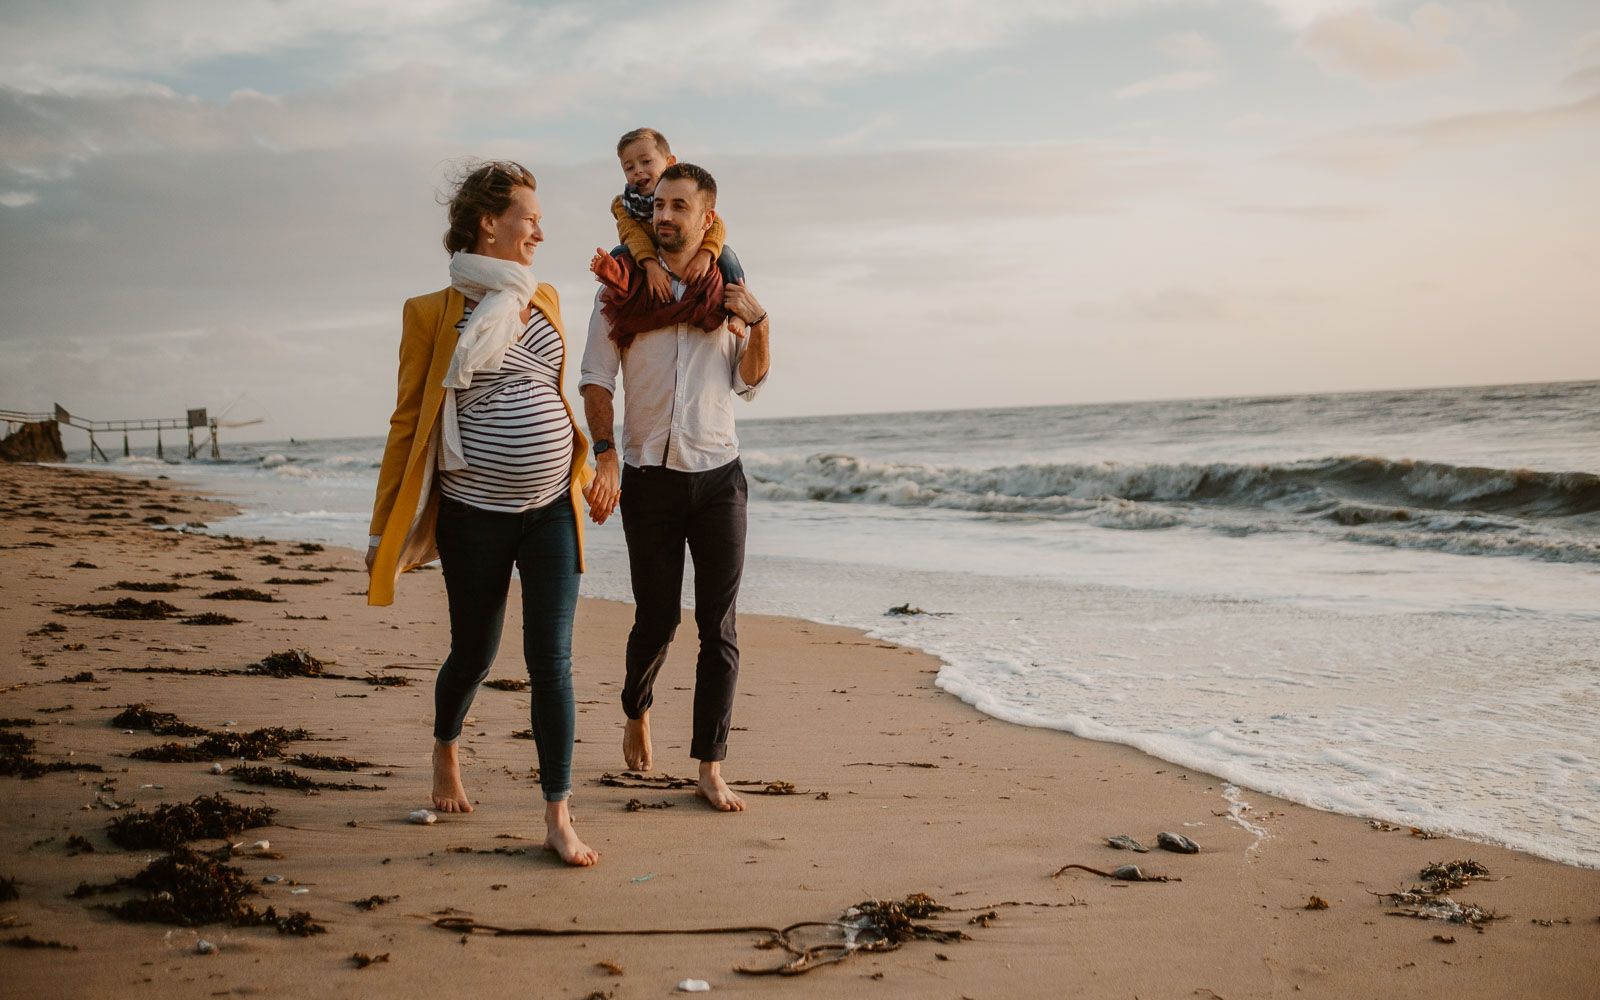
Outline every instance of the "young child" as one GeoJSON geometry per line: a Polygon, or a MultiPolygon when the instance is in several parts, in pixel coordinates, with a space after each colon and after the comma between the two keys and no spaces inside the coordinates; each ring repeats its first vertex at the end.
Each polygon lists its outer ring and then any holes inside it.
{"type": "MultiPolygon", "coordinates": [[[[643,273],[652,297],[663,303],[671,297],[670,279],[658,259],[653,226],[653,198],[656,185],[663,171],[677,162],[665,137],[657,130],[647,127],[630,130],[619,139],[617,153],[626,183],[622,193],[612,201],[612,210],[621,244],[612,251],[612,256],[630,255],[643,273]]],[[[702,244],[683,277],[691,284],[698,283],[715,263],[727,283],[739,283],[745,276],[736,254],[725,245],[726,229],[719,214],[703,238],[702,244]]],[[[736,316],[729,316],[730,329],[740,332],[743,324],[736,316]]]]}

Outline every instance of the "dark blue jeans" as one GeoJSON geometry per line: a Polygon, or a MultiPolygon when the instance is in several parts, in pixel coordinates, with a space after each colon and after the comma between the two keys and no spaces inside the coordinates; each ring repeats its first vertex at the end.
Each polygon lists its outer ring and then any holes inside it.
{"type": "Polygon", "coordinates": [[[546,801],[561,801],[569,796],[575,713],[570,664],[572,626],[579,588],[579,553],[570,494],[563,493],[556,501],[519,514],[488,511],[442,497],[436,535],[448,598],[452,650],[437,675],[434,737],[442,743],[455,743],[478,687],[488,675],[499,646],[512,566],[520,572],[524,626],[524,656],[531,689],[531,722],[538,753],[541,786],[546,801]]]}

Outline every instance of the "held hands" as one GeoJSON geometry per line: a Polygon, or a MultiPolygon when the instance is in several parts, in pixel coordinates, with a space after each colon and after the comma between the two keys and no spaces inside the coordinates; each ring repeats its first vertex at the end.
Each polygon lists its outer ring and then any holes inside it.
{"type": "Polygon", "coordinates": [[[654,259],[647,259],[642,266],[651,296],[658,302],[668,302],[672,299],[671,283],[670,278],[661,263],[654,259]]]}
{"type": "Polygon", "coordinates": [[[766,312],[742,280],[736,284],[731,282],[725,286],[724,308],[730,313],[728,325],[730,332],[742,337],[747,334],[747,327],[766,316],[766,312]]]}
{"type": "Polygon", "coordinates": [[[596,457],[596,476],[584,490],[583,494],[588,505],[591,519],[597,524],[603,524],[615,509],[620,496],[619,482],[621,469],[614,449],[596,457]]]}
{"type": "Polygon", "coordinates": [[[366,570],[370,575],[373,569],[378,548],[377,546],[369,546],[365,555],[365,564],[366,570]]]}

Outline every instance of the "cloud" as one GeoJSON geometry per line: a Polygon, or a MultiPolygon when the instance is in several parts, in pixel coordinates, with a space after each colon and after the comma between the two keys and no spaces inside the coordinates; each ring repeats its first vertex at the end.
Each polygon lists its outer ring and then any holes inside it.
{"type": "Polygon", "coordinates": [[[1124,87],[1115,92],[1113,96],[1118,99],[1130,99],[1157,93],[1173,93],[1194,91],[1213,84],[1220,78],[1214,70],[1185,70],[1142,80],[1124,87]]]}
{"type": "Polygon", "coordinates": [[[1274,216],[1300,221],[1323,222],[1349,222],[1364,221],[1375,216],[1374,210],[1368,207],[1346,204],[1278,204],[1238,204],[1229,207],[1228,211],[1244,214],[1274,216]]]}
{"type": "Polygon", "coordinates": [[[24,1],[8,5],[0,40],[0,84],[28,92],[86,92],[169,78],[235,57],[288,57],[323,52],[306,72],[321,83],[393,72],[406,65],[445,66],[464,87],[498,87],[548,76],[659,74],[663,32],[675,27],[690,36],[696,53],[714,54],[715,70],[692,75],[711,89],[780,88],[801,80],[820,82],[899,69],[949,54],[968,53],[1027,38],[1038,26],[1119,15],[1170,4],[1171,0],[988,0],[977,17],[968,0],[785,0],[756,4],[727,0],[686,0],[666,8],[657,2],[600,6],[584,2],[521,3],[514,0],[346,0],[235,0],[224,5],[198,0],[122,0],[118,3],[24,1]]]}
{"type": "Polygon", "coordinates": [[[1344,172],[1359,172],[1393,167],[1423,154],[1445,149],[1497,143],[1522,136],[1600,117],[1600,91],[1578,100],[1539,108],[1482,111],[1434,118],[1402,125],[1348,130],[1316,136],[1280,154],[1280,158],[1344,172]]]}
{"type": "Polygon", "coordinates": [[[1325,70],[1350,73],[1372,83],[1392,83],[1417,77],[1454,72],[1467,64],[1464,51],[1441,40],[1454,27],[1454,16],[1439,3],[1431,2],[1414,11],[1408,23],[1387,19],[1365,6],[1322,16],[1311,22],[1300,41],[1301,48],[1325,70]]]}
{"type": "Polygon", "coordinates": [[[1218,61],[1221,53],[1220,45],[1207,36],[1198,32],[1187,32],[1164,37],[1157,46],[1170,57],[1182,64],[1193,67],[1209,66],[1218,61]]]}

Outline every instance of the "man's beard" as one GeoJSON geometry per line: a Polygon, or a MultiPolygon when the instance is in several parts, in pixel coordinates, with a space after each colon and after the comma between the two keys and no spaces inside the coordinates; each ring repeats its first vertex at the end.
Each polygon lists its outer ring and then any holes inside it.
{"type": "Polygon", "coordinates": [[[658,227],[657,232],[657,241],[660,248],[669,253],[678,253],[686,246],[686,238],[681,229],[673,229],[664,234],[658,227]]]}

